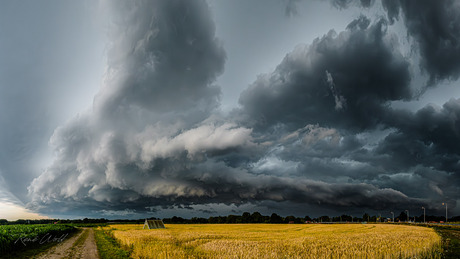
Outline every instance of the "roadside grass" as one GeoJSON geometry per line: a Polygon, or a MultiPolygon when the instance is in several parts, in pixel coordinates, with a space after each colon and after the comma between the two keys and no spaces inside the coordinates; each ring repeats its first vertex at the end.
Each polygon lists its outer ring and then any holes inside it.
{"type": "Polygon", "coordinates": [[[101,259],[119,259],[130,258],[130,256],[132,249],[126,250],[121,248],[119,243],[113,236],[112,231],[104,230],[100,228],[95,229],[95,237],[96,243],[98,250],[99,255],[101,259]]]}
{"type": "Polygon", "coordinates": [[[447,259],[456,259],[460,258],[460,227],[448,226],[431,226],[432,228],[436,230],[438,234],[442,237],[442,245],[443,251],[442,258],[447,259]]]}

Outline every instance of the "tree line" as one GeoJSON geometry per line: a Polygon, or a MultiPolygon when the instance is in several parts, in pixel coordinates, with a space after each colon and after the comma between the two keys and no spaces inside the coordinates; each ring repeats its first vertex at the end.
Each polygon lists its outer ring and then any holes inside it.
{"type": "MultiPolygon", "coordinates": [[[[282,223],[292,223],[296,224],[305,223],[318,223],[341,222],[381,222],[392,221],[393,217],[383,217],[380,215],[370,215],[366,213],[359,217],[343,214],[344,215],[330,217],[326,215],[314,218],[307,216],[303,217],[289,216],[284,217],[274,213],[269,216],[256,212],[251,213],[245,212],[241,215],[213,216],[207,218],[199,217],[185,218],[174,216],[170,218],[163,218],[163,222],[167,224],[224,224],[247,223],[271,223],[275,224],[282,223]]],[[[96,219],[88,218],[82,219],[43,219],[31,220],[21,219],[14,221],[9,221],[5,219],[0,219],[0,225],[23,224],[77,224],[82,225],[120,223],[126,223],[139,224],[144,223],[144,219],[117,219],[111,220],[103,218],[96,219]]],[[[408,221],[423,222],[423,214],[419,216],[410,216],[409,219],[404,211],[394,218],[395,222],[404,222],[408,221]]],[[[445,221],[445,217],[441,216],[426,215],[425,222],[436,222],[445,221]]],[[[448,218],[448,222],[460,222],[460,216],[448,218]]],[[[151,217],[150,219],[161,219],[159,218],[151,217]]]]}
{"type": "MultiPolygon", "coordinates": [[[[303,223],[317,223],[340,222],[383,222],[392,221],[393,217],[383,217],[380,215],[374,215],[372,216],[366,213],[359,217],[343,214],[344,215],[329,217],[331,216],[323,216],[312,218],[308,216],[302,217],[289,216],[283,217],[273,212],[271,216],[263,215],[258,212],[251,213],[245,212],[241,215],[215,216],[207,218],[194,217],[189,219],[175,216],[170,218],[164,218],[163,222],[167,224],[204,224],[209,223],[216,224],[214,223],[222,224],[245,223],[292,223],[296,224],[303,223]]],[[[426,222],[430,221],[435,222],[445,221],[445,217],[439,216],[427,215],[425,218],[426,222]]],[[[403,222],[407,221],[407,216],[405,212],[401,212],[399,216],[395,217],[395,222],[403,222]]],[[[419,216],[415,216],[415,222],[423,222],[423,215],[419,216]]],[[[448,221],[460,221],[460,215],[449,219],[448,221]]],[[[414,221],[414,217],[412,215],[409,221],[414,221]]]]}

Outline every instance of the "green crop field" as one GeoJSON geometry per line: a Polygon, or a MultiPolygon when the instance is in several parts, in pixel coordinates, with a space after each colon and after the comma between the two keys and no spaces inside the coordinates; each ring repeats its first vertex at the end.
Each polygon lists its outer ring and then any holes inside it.
{"type": "Polygon", "coordinates": [[[4,257],[10,253],[34,249],[38,247],[44,247],[61,242],[71,234],[77,230],[73,226],[48,224],[38,225],[30,224],[32,225],[0,225],[0,258],[4,257]]]}

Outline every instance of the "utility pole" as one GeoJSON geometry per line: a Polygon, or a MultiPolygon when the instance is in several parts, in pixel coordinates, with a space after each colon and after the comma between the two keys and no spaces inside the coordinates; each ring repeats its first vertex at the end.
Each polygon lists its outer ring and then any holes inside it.
{"type": "Polygon", "coordinates": [[[422,208],[424,212],[424,221],[422,222],[426,223],[425,218],[425,213],[426,215],[425,211],[425,207],[422,207],[422,208]]]}
{"type": "Polygon", "coordinates": [[[394,212],[390,212],[392,215],[393,221],[392,221],[394,224],[394,212]]]}
{"type": "Polygon", "coordinates": [[[446,219],[445,221],[447,224],[447,218],[448,220],[447,213],[447,203],[442,203],[442,205],[445,205],[446,211],[446,217],[445,215],[446,219]]]}
{"type": "Polygon", "coordinates": [[[407,213],[407,221],[409,222],[410,221],[409,216],[409,211],[407,210],[404,211],[407,213]]]}

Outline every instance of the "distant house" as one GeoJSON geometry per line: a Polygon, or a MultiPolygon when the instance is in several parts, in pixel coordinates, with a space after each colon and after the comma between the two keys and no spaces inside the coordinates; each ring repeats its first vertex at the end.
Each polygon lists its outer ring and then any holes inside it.
{"type": "Polygon", "coordinates": [[[147,229],[154,229],[165,228],[164,224],[162,220],[147,220],[146,218],[143,228],[144,230],[147,226],[147,229]]]}

